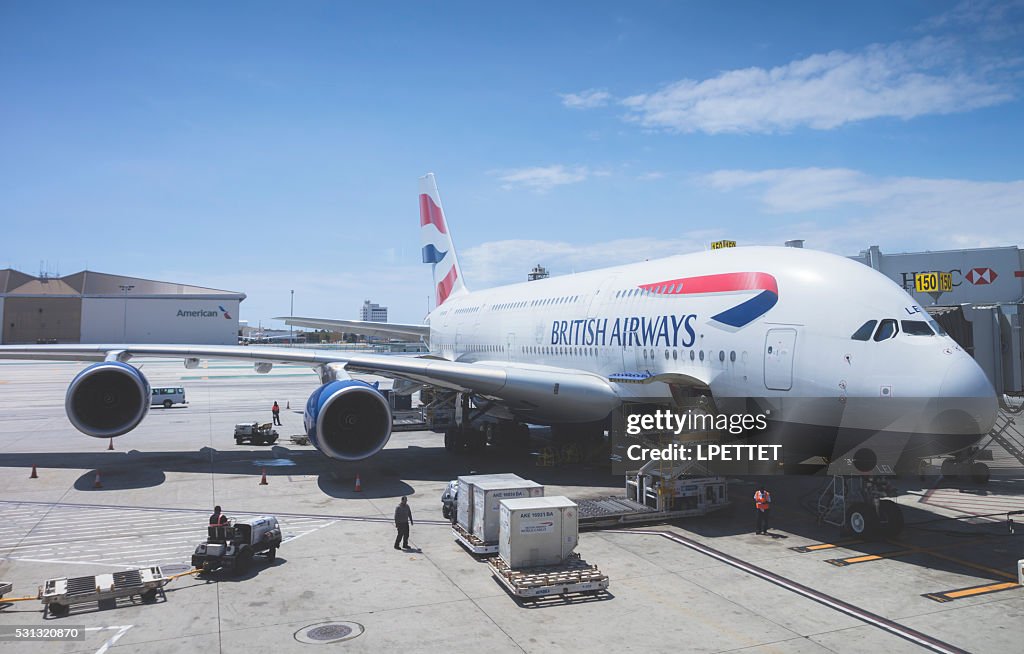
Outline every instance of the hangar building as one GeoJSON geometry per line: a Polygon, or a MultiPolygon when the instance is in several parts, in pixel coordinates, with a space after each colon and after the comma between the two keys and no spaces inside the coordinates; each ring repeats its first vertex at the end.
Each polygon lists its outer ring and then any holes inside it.
{"type": "Polygon", "coordinates": [[[1,344],[64,343],[157,343],[236,344],[238,340],[240,302],[247,297],[243,293],[87,271],[61,277],[33,276],[12,269],[0,270],[0,318],[2,322],[1,344]]]}

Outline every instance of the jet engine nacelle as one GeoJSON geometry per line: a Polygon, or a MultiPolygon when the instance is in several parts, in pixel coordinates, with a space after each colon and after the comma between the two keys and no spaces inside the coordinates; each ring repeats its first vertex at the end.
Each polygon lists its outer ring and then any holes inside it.
{"type": "Polygon", "coordinates": [[[345,461],[358,461],[369,457],[380,451],[389,440],[392,426],[392,417],[390,407],[383,395],[372,386],[363,382],[351,380],[327,382],[311,394],[306,404],[304,421],[307,434],[311,442],[320,452],[332,458],[345,461]]]}
{"type": "Polygon", "coordinates": [[[120,362],[108,361],[89,366],[74,378],[67,390],[65,405],[66,413],[72,425],[84,434],[98,438],[107,438],[121,435],[135,428],[147,414],[151,400],[150,385],[142,373],[136,367],[120,362]]]}

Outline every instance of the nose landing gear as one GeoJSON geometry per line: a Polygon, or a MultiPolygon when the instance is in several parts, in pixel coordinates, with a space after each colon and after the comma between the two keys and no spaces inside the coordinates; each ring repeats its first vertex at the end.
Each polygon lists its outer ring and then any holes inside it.
{"type": "Polygon", "coordinates": [[[867,539],[879,537],[895,537],[903,530],[904,522],[901,507],[893,501],[895,490],[883,477],[834,475],[826,485],[819,497],[817,508],[818,522],[831,524],[840,528],[841,533],[867,539]]]}

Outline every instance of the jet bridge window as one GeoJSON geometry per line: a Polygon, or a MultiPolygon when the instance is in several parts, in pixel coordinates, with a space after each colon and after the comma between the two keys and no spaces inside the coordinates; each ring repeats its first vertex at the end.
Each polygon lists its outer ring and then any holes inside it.
{"type": "Polygon", "coordinates": [[[878,320],[869,320],[863,324],[860,328],[858,328],[851,338],[854,340],[865,341],[869,340],[877,324],[878,320]]]}
{"type": "Polygon", "coordinates": [[[892,319],[883,319],[874,335],[874,341],[879,342],[895,337],[898,332],[898,328],[897,321],[892,319]]]}
{"type": "Polygon", "coordinates": [[[905,320],[901,321],[901,326],[904,333],[914,336],[933,336],[934,334],[926,321],[905,320]]]}

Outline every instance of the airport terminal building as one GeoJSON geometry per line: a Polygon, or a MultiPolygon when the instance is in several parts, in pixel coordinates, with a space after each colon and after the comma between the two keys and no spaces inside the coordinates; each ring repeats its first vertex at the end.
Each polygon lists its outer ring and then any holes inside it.
{"type": "Polygon", "coordinates": [[[70,343],[185,343],[230,345],[238,342],[240,302],[247,296],[243,293],[87,271],[65,276],[32,276],[13,269],[0,270],[0,317],[2,321],[1,344],[70,343]]]}

